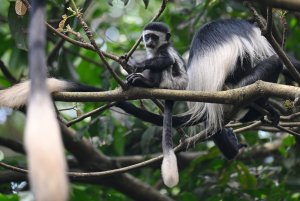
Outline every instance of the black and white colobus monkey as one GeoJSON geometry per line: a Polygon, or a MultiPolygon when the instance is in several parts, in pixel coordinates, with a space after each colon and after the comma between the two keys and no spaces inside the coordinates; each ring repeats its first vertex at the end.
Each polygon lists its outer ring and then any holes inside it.
{"type": "MultiPolygon", "coordinates": [[[[188,90],[207,91],[220,91],[227,87],[232,88],[236,88],[248,85],[260,80],[271,82],[277,82],[278,77],[283,67],[282,63],[278,57],[274,55],[274,52],[267,40],[262,35],[260,29],[250,22],[242,20],[219,20],[205,25],[196,33],[191,44],[190,55],[188,63],[188,69],[189,81],[188,90]]],[[[205,119],[208,131],[215,133],[219,136],[231,134],[233,136],[232,130],[223,127],[224,114],[230,106],[220,104],[188,102],[189,109],[188,113],[191,114],[191,121],[198,121],[201,119],[205,119]]],[[[243,110],[237,115],[236,119],[243,122],[255,119],[262,115],[253,108],[249,107],[243,110]]],[[[268,98],[262,98],[255,101],[255,103],[266,108],[274,117],[271,118],[275,124],[279,122],[279,116],[273,108],[266,104],[268,98]]],[[[238,152],[227,152],[227,158],[234,158],[238,152]]],[[[222,140],[218,142],[218,137],[216,137],[214,142],[222,144],[222,140]]]]}
{"type": "MultiPolygon", "coordinates": [[[[275,54],[265,37],[263,37],[259,28],[249,21],[241,20],[219,20],[204,25],[194,36],[191,45],[189,58],[187,68],[189,83],[187,89],[199,91],[220,91],[226,88],[236,88],[245,86],[253,83],[258,80],[272,82],[276,82],[282,69],[285,75],[290,74],[283,66],[282,62],[275,54]]],[[[224,114],[230,106],[220,104],[192,102],[188,103],[189,109],[185,116],[177,117],[173,117],[173,127],[181,127],[189,118],[189,124],[195,124],[205,121],[209,132],[215,133],[212,138],[227,159],[233,159],[238,154],[239,150],[243,146],[238,143],[231,129],[223,127],[224,114]]],[[[158,125],[162,124],[162,117],[146,111],[141,112],[131,104],[127,102],[119,103],[125,111],[134,115],[144,120],[158,125]]],[[[249,107],[243,110],[236,118],[243,122],[250,121],[261,116],[260,112],[253,108],[249,107]]],[[[262,98],[255,101],[255,103],[266,108],[270,113],[274,115],[272,122],[277,123],[279,118],[276,112],[273,108],[266,104],[267,98],[262,98]]],[[[292,58],[292,62],[300,72],[300,62],[292,58]]]]}
{"type": "MultiPolygon", "coordinates": [[[[129,85],[142,87],[155,88],[160,88],[184,90],[187,86],[188,80],[185,63],[183,59],[173,47],[169,41],[171,36],[168,26],[160,22],[152,22],[145,26],[143,33],[143,39],[146,50],[147,59],[139,63],[136,63],[135,67],[137,72],[132,74],[127,77],[127,82],[129,85]]],[[[172,108],[175,101],[169,100],[165,100],[164,116],[163,121],[162,147],[163,151],[163,160],[161,169],[164,183],[169,187],[175,186],[178,182],[179,178],[176,157],[172,148],[173,145],[172,140],[172,108]]]]}

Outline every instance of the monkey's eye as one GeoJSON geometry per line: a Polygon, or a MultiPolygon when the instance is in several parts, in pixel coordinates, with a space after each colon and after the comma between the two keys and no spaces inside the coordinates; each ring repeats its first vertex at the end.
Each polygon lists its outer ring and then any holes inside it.
{"type": "Polygon", "coordinates": [[[152,34],[147,34],[144,36],[146,41],[148,41],[150,39],[151,35],[152,34]]]}
{"type": "Polygon", "coordinates": [[[153,35],[152,33],[151,38],[156,41],[157,40],[160,38],[156,35],[154,33],[153,35]]]}
{"type": "Polygon", "coordinates": [[[151,39],[155,41],[157,41],[159,38],[160,37],[152,33],[148,33],[150,34],[147,34],[144,36],[146,41],[149,41],[147,40],[151,39]]]}

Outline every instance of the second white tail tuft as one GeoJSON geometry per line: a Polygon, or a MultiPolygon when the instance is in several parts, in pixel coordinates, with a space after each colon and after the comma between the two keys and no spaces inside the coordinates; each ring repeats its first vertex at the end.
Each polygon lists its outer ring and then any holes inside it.
{"type": "Polygon", "coordinates": [[[179,178],[176,155],[172,149],[170,150],[168,150],[167,153],[164,153],[164,156],[161,169],[162,173],[162,176],[164,184],[169,187],[173,187],[178,184],[179,178]]]}

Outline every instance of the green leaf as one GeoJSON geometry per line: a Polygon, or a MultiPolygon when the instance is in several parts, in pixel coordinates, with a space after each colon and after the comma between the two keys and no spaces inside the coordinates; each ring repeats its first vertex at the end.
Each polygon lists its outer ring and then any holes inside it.
{"type": "Polygon", "coordinates": [[[296,141],[294,136],[287,136],[287,137],[283,139],[283,143],[286,147],[290,147],[296,144],[296,141]]]}
{"type": "Polygon", "coordinates": [[[282,156],[283,155],[285,158],[288,157],[288,153],[285,147],[285,145],[284,147],[283,145],[279,147],[278,150],[282,156]]]}
{"type": "Polygon", "coordinates": [[[27,41],[27,35],[28,15],[22,16],[18,16],[15,11],[15,3],[11,1],[8,14],[8,21],[10,30],[13,37],[15,41],[18,48],[24,50],[28,50],[27,41]]]}
{"type": "Polygon", "coordinates": [[[149,0],[143,0],[146,10],[147,9],[149,4],[149,0]]]}
{"type": "Polygon", "coordinates": [[[18,195],[5,195],[0,193],[0,201],[19,201],[19,199],[18,195]]]}
{"type": "Polygon", "coordinates": [[[237,165],[238,175],[241,186],[245,189],[255,189],[257,185],[257,181],[255,177],[255,176],[250,173],[248,168],[242,163],[238,163],[237,165]]]}
{"type": "Polygon", "coordinates": [[[179,197],[180,199],[178,200],[185,201],[197,201],[197,197],[195,196],[196,195],[190,192],[182,192],[179,197]]]}
{"type": "Polygon", "coordinates": [[[148,127],[142,135],[141,139],[141,143],[142,151],[144,154],[148,154],[149,152],[150,141],[151,142],[153,140],[156,133],[160,131],[157,130],[160,128],[153,126],[149,127],[148,127]]]}
{"type": "Polygon", "coordinates": [[[124,132],[120,132],[117,128],[114,133],[114,139],[113,144],[114,148],[117,153],[117,154],[122,155],[124,154],[125,141],[124,134],[123,136],[124,132]]]}

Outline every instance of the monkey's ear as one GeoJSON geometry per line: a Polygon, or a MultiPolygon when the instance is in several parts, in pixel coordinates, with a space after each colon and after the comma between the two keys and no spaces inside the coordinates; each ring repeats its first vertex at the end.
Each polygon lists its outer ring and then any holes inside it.
{"type": "Polygon", "coordinates": [[[169,41],[169,40],[171,36],[172,35],[168,32],[166,35],[166,40],[169,41]]]}

